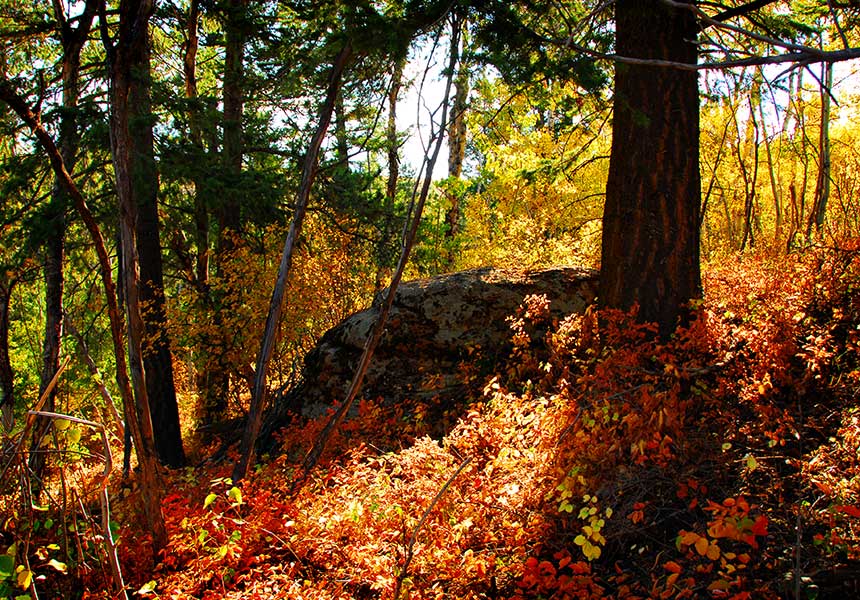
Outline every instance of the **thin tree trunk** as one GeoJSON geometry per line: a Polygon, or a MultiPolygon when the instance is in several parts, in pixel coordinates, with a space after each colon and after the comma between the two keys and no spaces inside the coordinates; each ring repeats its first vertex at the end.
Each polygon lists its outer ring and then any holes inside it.
{"type": "MultiPolygon", "coordinates": [[[[45,284],[45,324],[39,394],[43,394],[59,368],[63,323],[64,258],[66,225],[65,216],[70,199],[56,176],[45,220],[50,223],[45,242],[44,280],[45,284]]],[[[97,6],[96,0],[88,0],[78,21],[77,28],[72,28],[62,5],[54,2],[54,12],[63,48],[61,64],[63,110],[61,114],[58,145],[66,168],[70,171],[74,170],[79,142],[76,111],[79,97],[80,53],[91,29],[97,6]]],[[[51,421],[43,420],[34,430],[29,464],[34,480],[34,492],[38,495],[45,462],[45,454],[37,450],[44,435],[49,431],[51,421]]],[[[50,389],[44,409],[52,412],[55,408],[56,389],[50,389]]]]}
{"type": "Polygon", "coordinates": [[[821,98],[821,115],[819,141],[819,165],[813,207],[809,217],[809,222],[807,228],[807,239],[811,239],[813,227],[818,234],[820,234],[826,215],[826,209],[830,194],[831,168],[830,134],[829,127],[831,108],[831,91],[833,83],[833,63],[823,63],[822,84],[820,92],[821,98]]]}
{"type": "Polygon", "coordinates": [[[256,441],[260,429],[266,398],[266,382],[269,363],[273,349],[276,330],[279,324],[284,302],[285,289],[291,268],[294,248],[301,231],[312,186],[317,174],[320,149],[331,122],[335,102],[341,88],[343,73],[352,55],[352,44],[347,42],[336,58],[332,66],[325,100],[321,108],[316,129],[305,157],[301,181],[297,195],[296,206],[280,262],[277,280],[274,288],[257,363],[252,397],[247,422],[240,449],[240,458],[233,471],[233,481],[244,479],[254,458],[256,441]]]}
{"type": "Polygon", "coordinates": [[[64,323],[65,327],[77,342],[79,351],[86,365],[96,384],[116,427],[116,434],[120,439],[124,439],[126,427],[123,419],[110,392],[104,382],[100,371],[89,351],[88,345],[84,337],[69,319],[68,315],[64,315],[64,323]]]}
{"type": "Polygon", "coordinates": [[[15,401],[14,390],[14,374],[11,366],[8,343],[9,339],[9,312],[11,296],[15,281],[7,279],[7,274],[0,271],[0,411],[2,411],[2,421],[6,432],[11,431],[14,424],[14,405],[15,401]]]}
{"type": "MultiPolygon", "coordinates": [[[[452,19],[452,27],[450,47],[451,63],[457,65],[457,73],[454,83],[454,95],[448,127],[448,143],[449,147],[448,164],[448,178],[460,180],[466,149],[466,116],[469,87],[469,69],[464,57],[466,43],[467,21],[466,16],[454,15],[452,19]]],[[[462,192],[458,186],[453,186],[447,196],[450,203],[445,215],[446,270],[452,269],[456,259],[454,241],[460,230],[462,192]]]]}
{"type": "MultiPolygon", "coordinates": [[[[200,13],[199,8],[200,0],[191,0],[186,27],[187,40],[184,48],[183,61],[183,69],[185,80],[185,96],[190,105],[188,115],[190,137],[195,155],[201,158],[205,152],[203,130],[199,115],[200,111],[196,69],[196,62],[199,46],[199,27],[200,13]]],[[[202,295],[208,293],[210,252],[209,250],[210,238],[209,217],[205,194],[206,190],[205,177],[195,169],[194,184],[194,211],[197,254],[195,265],[195,284],[202,295]]]]}
{"type": "MultiPolygon", "coordinates": [[[[235,247],[235,238],[242,230],[242,187],[241,183],[244,154],[243,131],[244,97],[244,67],[248,0],[227,0],[224,15],[225,43],[225,59],[222,104],[223,114],[222,164],[226,175],[226,185],[216,204],[218,230],[216,269],[219,276],[225,276],[225,264],[235,247]]],[[[235,366],[228,363],[230,333],[223,332],[224,316],[230,312],[230,298],[214,299],[210,297],[212,304],[214,329],[221,334],[217,344],[210,344],[208,350],[210,357],[204,365],[201,376],[204,389],[203,394],[204,420],[210,422],[218,419],[226,410],[230,384],[230,373],[235,366]]]]}
{"type": "Polygon", "coordinates": [[[400,257],[383,301],[364,345],[363,352],[343,403],[331,417],[303,461],[302,471],[291,487],[293,489],[302,484],[320,459],[330,437],[346,416],[361,389],[365,375],[376,348],[383,334],[396,292],[409,259],[421,221],[424,207],[431,187],[434,168],[442,145],[443,133],[448,123],[449,100],[455,63],[451,55],[442,109],[440,124],[432,154],[424,158],[424,179],[419,190],[417,180],[413,192],[412,201],[403,233],[400,257]]]}
{"type": "Polygon", "coordinates": [[[390,271],[389,262],[389,250],[392,242],[395,205],[399,175],[399,143],[396,118],[396,108],[402,86],[402,82],[405,60],[399,58],[394,61],[388,95],[388,116],[386,134],[386,140],[388,164],[388,175],[386,183],[386,192],[384,204],[384,216],[383,226],[377,251],[377,265],[374,289],[375,293],[381,291],[385,279],[390,271]]]}
{"type": "MultiPolygon", "coordinates": [[[[195,168],[193,172],[194,196],[194,214],[197,254],[194,266],[194,283],[199,295],[202,310],[216,322],[216,330],[220,330],[221,319],[220,313],[213,304],[209,282],[210,264],[210,229],[209,200],[213,193],[207,182],[211,175],[202,168],[195,168]]],[[[207,424],[215,421],[226,409],[227,376],[218,352],[213,351],[217,346],[215,338],[206,330],[201,336],[198,346],[198,351],[202,361],[196,376],[196,384],[201,404],[202,421],[207,424]]],[[[199,114],[200,109],[196,69],[196,61],[199,45],[199,0],[192,0],[189,9],[186,29],[187,37],[183,58],[186,98],[189,102],[188,120],[191,143],[195,155],[207,165],[203,129],[199,114]]]]}
{"type": "Polygon", "coordinates": [[[748,242],[750,247],[754,247],[757,233],[754,221],[757,219],[756,200],[759,154],[759,130],[751,97],[748,102],[750,112],[746,138],[750,138],[750,131],[753,138],[742,145],[751,147],[753,154],[752,172],[748,173],[744,159],[741,140],[738,140],[737,151],[740,170],[743,178],[745,187],[744,220],[744,225],[740,251],[744,251],[748,242]]]}

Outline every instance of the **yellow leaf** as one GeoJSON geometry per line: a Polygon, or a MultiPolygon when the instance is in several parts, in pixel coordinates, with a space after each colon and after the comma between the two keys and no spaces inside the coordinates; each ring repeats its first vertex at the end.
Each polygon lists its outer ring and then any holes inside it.
{"type": "Polygon", "coordinates": [[[56,430],[61,431],[68,429],[72,423],[67,419],[54,419],[53,423],[56,430]]]}
{"type": "Polygon", "coordinates": [[[33,573],[20,564],[16,570],[17,574],[16,578],[18,586],[22,589],[26,589],[30,587],[32,580],[33,573]]]}

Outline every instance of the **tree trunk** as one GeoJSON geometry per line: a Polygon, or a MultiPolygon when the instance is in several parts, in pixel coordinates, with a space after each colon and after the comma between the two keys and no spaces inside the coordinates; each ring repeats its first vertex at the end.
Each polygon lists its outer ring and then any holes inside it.
{"type": "MultiPolygon", "coordinates": [[[[612,145],[604,211],[599,301],[600,307],[627,310],[638,304],[638,318],[644,322],[657,322],[662,337],[670,335],[680,320],[686,321],[688,303],[701,295],[699,256],[699,215],[700,205],[698,76],[696,72],[662,67],[616,63],[612,145]]],[[[619,0],[616,4],[616,49],[620,56],[644,59],[657,59],[694,64],[697,60],[697,24],[692,11],[670,7],[657,0],[619,0]]]]}
{"type": "Polygon", "coordinates": [[[11,367],[8,342],[9,328],[9,307],[11,299],[11,295],[14,285],[14,280],[7,280],[5,272],[0,272],[0,409],[4,428],[8,433],[12,429],[14,422],[14,375],[11,367]]]}
{"type": "Polygon", "coordinates": [[[246,24],[247,0],[228,0],[225,17],[225,69],[223,87],[223,161],[229,179],[219,214],[219,221],[222,237],[221,242],[227,250],[232,247],[229,239],[223,236],[225,231],[239,232],[241,228],[241,191],[240,187],[244,150],[243,139],[244,79],[245,33],[246,24]]]}
{"type": "MultiPolygon", "coordinates": [[[[205,155],[203,130],[199,114],[202,107],[197,105],[199,98],[196,69],[196,62],[199,45],[199,25],[200,13],[199,8],[200,0],[192,0],[189,7],[186,30],[187,38],[183,51],[183,68],[185,80],[185,97],[190,103],[188,115],[190,137],[195,155],[199,158],[205,155]]],[[[195,168],[194,183],[195,202],[194,207],[195,233],[197,250],[196,262],[194,271],[196,288],[203,295],[207,295],[209,282],[210,242],[209,214],[207,209],[205,176],[195,168]]]]}
{"type": "MultiPolygon", "coordinates": [[[[150,426],[148,430],[148,443],[144,437],[146,431],[139,422],[138,413],[143,412],[148,415],[148,406],[144,387],[138,403],[136,404],[129,377],[122,337],[123,325],[117,299],[117,291],[112,278],[112,268],[104,240],[98,225],[83,196],[63,164],[62,157],[54,141],[42,125],[38,116],[4,78],[0,83],[0,99],[7,103],[31,129],[46,152],[54,172],[71,198],[92,240],[98,258],[100,275],[104,289],[116,365],[116,381],[123,399],[123,407],[129,417],[126,421],[128,428],[132,430],[137,445],[139,461],[141,468],[141,487],[144,511],[148,526],[153,534],[154,549],[159,550],[166,542],[166,532],[161,511],[161,495],[150,426]],[[137,408],[140,402],[144,402],[140,412],[137,408]]],[[[105,39],[107,50],[111,48],[110,41],[105,39]]],[[[138,384],[135,388],[136,393],[142,388],[138,384]]]]}
{"type": "Polygon", "coordinates": [[[141,117],[140,107],[131,104],[143,100],[146,104],[145,119],[151,118],[148,111],[149,43],[148,22],[154,8],[154,0],[127,0],[121,2],[118,40],[108,51],[110,62],[110,136],[119,206],[123,261],[123,283],[128,321],[128,344],[129,366],[136,403],[128,410],[127,423],[131,429],[140,468],[141,485],[148,525],[152,531],[156,547],[161,547],[166,541],[166,533],[160,510],[161,489],[159,483],[152,421],[143,360],[143,341],[146,333],[141,311],[141,293],[137,234],[138,206],[139,202],[137,184],[147,185],[139,180],[152,165],[142,164],[134,154],[139,151],[140,135],[135,129],[141,123],[132,123],[132,119],[141,117]]]}
{"type": "MultiPolygon", "coordinates": [[[[119,158],[128,162],[121,169],[128,180],[117,188],[128,194],[127,201],[134,206],[136,213],[130,224],[134,227],[139,275],[139,303],[144,325],[141,350],[156,450],[160,463],[172,467],[183,466],[185,459],[182,443],[170,345],[167,330],[158,208],[158,176],[154,154],[153,117],[151,108],[150,49],[147,20],[139,23],[140,29],[125,47],[117,49],[117,59],[123,58],[124,64],[116,64],[114,70],[126,88],[116,90],[114,111],[127,111],[125,115],[115,115],[115,137],[126,137],[117,143],[128,150],[119,158]]],[[[123,236],[124,251],[129,248],[123,236]]]]}
{"type": "Polygon", "coordinates": [[[813,207],[811,211],[807,228],[807,239],[811,239],[813,228],[820,234],[826,215],[826,209],[830,194],[831,166],[830,136],[829,127],[831,108],[831,92],[833,84],[833,63],[824,63],[822,67],[821,104],[821,114],[818,151],[819,157],[819,163],[813,207]]]}
{"type": "Polygon", "coordinates": [[[388,116],[386,132],[386,141],[388,165],[388,175],[386,183],[386,191],[384,203],[384,219],[380,238],[377,250],[377,265],[374,289],[375,293],[381,291],[390,270],[390,251],[394,230],[394,215],[400,164],[396,108],[402,86],[403,71],[405,66],[405,59],[396,58],[392,69],[391,82],[388,93],[388,116]]]}
{"type": "MultiPolygon", "coordinates": [[[[454,83],[454,96],[451,106],[451,115],[448,127],[448,178],[460,179],[466,150],[466,115],[469,86],[469,72],[464,57],[467,29],[467,18],[456,14],[452,18],[451,52],[452,64],[457,64],[457,73],[454,83]]],[[[446,194],[450,203],[445,215],[446,270],[452,270],[456,259],[454,241],[460,229],[462,191],[459,186],[453,185],[446,194]]]]}

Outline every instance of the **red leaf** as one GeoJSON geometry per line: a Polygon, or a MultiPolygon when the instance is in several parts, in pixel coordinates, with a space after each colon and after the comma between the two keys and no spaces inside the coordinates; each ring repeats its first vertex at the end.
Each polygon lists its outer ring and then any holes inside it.
{"type": "Polygon", "coordinates": [[[841,505],[835,507],[835,511],[836,510],[845,514],[851,517],[860,518],[860,507],[855,506],[851,505],[841,505]]]}

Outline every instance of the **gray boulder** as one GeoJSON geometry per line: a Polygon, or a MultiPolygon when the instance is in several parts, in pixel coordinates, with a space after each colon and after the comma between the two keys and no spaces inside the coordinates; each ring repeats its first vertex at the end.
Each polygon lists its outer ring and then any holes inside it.
{"type": "MultiPolygon", "coordinates": [[[[466,385],[484,382],[475,380],[492,372],[496,362],[510,351],[511,330],[506,318],[514,314],[527,295],[545,294],[551,302],[551,311],[559,320],[570,314],[581,312],[595,300],[597,289],[597,273],[591,270],[559,267],[530,271],[483,268],[401,283],[398,288],[383,337],[375,352],[360,395],[367,398],[382,397],[386,403],[442,395],[454,400],[463,393],[466,385]]],[[[300,409],[308,415],[343,400],[361,355],[366,338],[375,320],[382,297],[381,293],[370,308],[354,314],[326,333],[305,359],[304,384],[299,394],[293,394],[293,410],[300,409]]]]}

